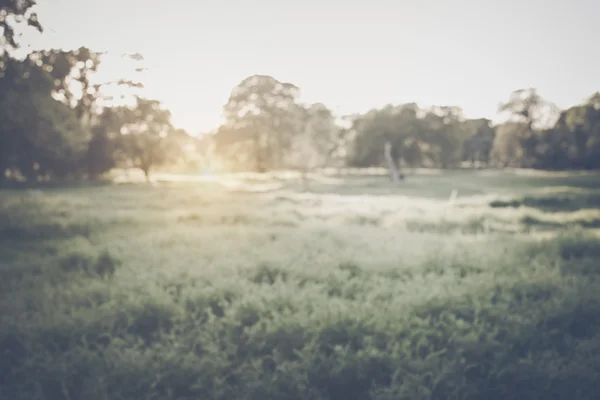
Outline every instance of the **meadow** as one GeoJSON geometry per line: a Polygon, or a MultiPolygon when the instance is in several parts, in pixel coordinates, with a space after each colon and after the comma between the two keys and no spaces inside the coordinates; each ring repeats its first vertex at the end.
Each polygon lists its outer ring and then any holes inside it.
{"type": "Polygon", "coordinates": [[[597,399],[600,388],[600,175],[591,173],[537,173],[483,171],[417,171],[395,186],[384,176],[313,176],[306,186],[290,177],[241,175],[210,179],[159,179],[155,184],[132,183],[64,188],[0,190],[0,399],[94,400],[291,399],[324,400],[371,399],[597,399]]]}

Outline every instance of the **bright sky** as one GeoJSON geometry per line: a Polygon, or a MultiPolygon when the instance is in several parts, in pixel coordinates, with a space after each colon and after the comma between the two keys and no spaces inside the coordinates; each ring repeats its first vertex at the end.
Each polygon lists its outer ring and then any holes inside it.
{"type": "MultiPolygon", "coordinates": [[[[144,55],[147,69],[142,79],[146,86],[146,96],[161,100],[172,112],[175,125],[194,133],[211,130],[220,124],[221,110],[233,87],[250,74],[264,74],[300,86],[303,101],[322,102],[340,114],[361,112],[390,103],[416,102],[423,106],[438,104],[461,106],[468,117],[494,117],[499,102],[507,100],[511,90],[535,86],[544,97],[563,107],[579,103],[600,88],[600,53],[595,49],[600,33],[600,0],[358,0],[350,1],[316,0],[294,1],[270,0],[172,0],[168,2],[141,0],[38,0],[39,19],[47,29],[44,35],[23,38],[35,47],[57,47],[74,48],[83,45],[97,51],[106,50],[113,54],[139,52],[144,55]]],[[[126,73],[122,66],[105,64],[117,74],[126,73]]]]}

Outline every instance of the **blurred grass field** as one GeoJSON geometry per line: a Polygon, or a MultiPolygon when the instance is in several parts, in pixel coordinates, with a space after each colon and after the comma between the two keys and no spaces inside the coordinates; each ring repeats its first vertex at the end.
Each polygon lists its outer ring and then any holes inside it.
{"type": "Polygon", "coordinates": [[[128,183],[91,187],[0,190],[0,399],[96,400],[119,399],[379,399],[597,399],[600,385],[600,175],[589,173],[557,174],[485,171],[414,172],[396,186],[384,176],[313,176],[306,187],[291,177],[239,175],[208,179],[158,177],[154,185],[128,183]]]}

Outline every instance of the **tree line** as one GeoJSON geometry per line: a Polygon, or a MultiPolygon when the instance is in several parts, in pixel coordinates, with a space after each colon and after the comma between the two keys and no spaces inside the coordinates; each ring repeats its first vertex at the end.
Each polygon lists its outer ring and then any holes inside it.
{"type": "MultiPolygon", "coordinates": [[[[214,132],[196,136],[173,126],[170,113],[159,101],[142,97],[143,82],[125,78],[106,82],[94,80],[106,54],[83,47],[71,50],[53,49],[30,52],[26,57],[16,57],[14,50],[19,47],[14,26],[25,24],[44,31],[32,9],[34,1],[4,0],[0,9],[0,180],[96,179],[114,168],[139,168],[149,177],[152,170],[163,165],[179,165],[192,170],[215,168],[233,171],[293,169],[305,172],[319,167],[387,167],[400,179],[402,167],[518,167],[559,170],[600,168],[600,92],[593,93],[586,102],[561,111],[532,88],[515,90],[498,109],[509,117],[506,122],[496,125],[486,118],[467,119],[459,107],[441,106],[423,108],[414,103],[387,106],[356,115],[336,116],[324,103],[306,104],[300,102],[300,88],[266,75],[249,76],[235,87],[223,109],[224,123],[214,132]],[[130,105],[111,105],[110,89],[115,88],[136,100],[130,105]]],[[[142,64],[144,58],[138,54],[122,55],[142,64]]],[[[141,66],[132,70],[133,74],[142,70],[141,66]]]]}

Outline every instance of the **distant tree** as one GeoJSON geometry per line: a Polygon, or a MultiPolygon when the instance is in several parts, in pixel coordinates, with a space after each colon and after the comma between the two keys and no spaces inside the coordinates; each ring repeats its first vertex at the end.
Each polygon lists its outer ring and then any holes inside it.
{"type": "Polygon", "coordinates": [[[228,148],[250,153],[245,159],[253,159],[254,169],[260,172],[274,168],[281,168],[284,163],[285,153],[289,151],[294,133],[298,131],[301,123],[299,110],[299,106],[296,101],[299,94],[299,88],[289,83],[283,83],[270,76],[255,75],[245,79],[233,89],[228,101],[224,108],[225,124],[217,133],[215,137],[217,145],[222,151],[228,148]]]}
{"type": "Polygon", "coordinates": [[[135,106],[122,114],[123,122],[120,131],[120,150],[126,167],[140,168],[149,181],[152,168],[162,165],[173,159],[174,152],[172,143],[168,138],[173,129],[170,120],[170,112],[162,108],[159,101],[145,99],[137,97],[135,106]]]}
{"type": "Polygon", "coordinates": [[[354,139],[352,151],[349,157],[350,165],[358,167],[383,166],[398,170],[402,161],[420,159],[421,155],[423,139],[422,130],[423,126],[422,122],[418,117],[419,110],[415,103],[397,106],[389,105],[379,110],[375,109],[353,119],[351,128],[354,139]],[[390,159],[394,166],[388,164],[390,159]]]}
{"type": "Polygon", "coordinates": [[[464,121],[462,109],[455,107],[437,106],[439,107],[433,107],[427,111],[422,120],[423,122],[422,137],[429,145],[429,156],[435,165],[444,168],[458,164],[461,160],[463,144],[470,132],[464,130],[463,120],[464,121]]]}
{"type": "Polygon", "coordinates": [[[199,151],[199,139],[189,134],[186,130],[180,128],[178,129],[172,129],[167,135],[165,139],[168,143],[167,148],[172,166],[176,168],[188,170],[192,167],[194,172],[197,172],[201,162],[202,162],[202,155],[199,151]]]}
{"type": "Polygon", "coordinates": [[[540,133],[536,149],[536,163],[535,167],[550,170],[565,170],[582,168],[583,159],[579,158],[580,156],[577,150],[577,146],[573,141],[574,137],[560,127],[556,126],[540,133]]]}
{"type": "Polygon", "coordinates": [[[545,167],[550,168],[562,168],[567,165],[571,168],[596,169],[600,167],[600,96],[597,92],[584,103],[570,108],[562,112],[555,126],[547,132],[545,139],[548,144],[544,147],[546,151],[545,158],[545,167]]]}
{"type": "Polygon", "coordinates": [[[86,156],[87,172],[89,180],[95,180],[101,175],[116,167],[116,159],[115,155],[117,151],[117,147],[115,141],[110,139],[110,138],[106,133],[102,131],[103,127],[101,125],[93,127],[92,131],[92,137],[88,144],[86,156]]]}
{"type": "Polygon", "coordinates": [[[499,105],[499,112],[507,112],[513,120],[526,123],[530,129],[542,129],[550,127],[555,123],[558,115],[558,108],[552,103],[542,98],[535,88],[521,89],[513,91],[510,96],[508,101],[499,105]]]}
{"type": "MultiPolygon", "coordinates": [[[[554,124],[558,114],[558,110],[555,105],[545,100],[540,96],[535,88],[529,88],[527,89],[520,89],[512,92],[508,101],[500,104],[499,111],[508,113],[512,121],[520,123],[517,138],[518,136],[520,158],[517,162],[518,166],[527,167],[535,167],[540,161],[536,159],[537,153],[537,148],[540,142],[540,133],[554,124]]],[[[517,125],[508,125],[513,128],[517,125]]]]}
{"type": "Polygon", "coordinates": [[[530,137],[530,130],[527,123],[523,122],[508,121],[496,127],[495,137],[491,154],[492,163],[496,166],[501,167],[520,167],[526,158],[523,143],[527,141],[530,137]]]}
{"type": "Polygon", "coordinates": [[[495,136],[494,130],[491,126],[491,120],[482,118],[480,119],[470,119],[463,122],[463,131],[467,133],[467,139],[463,142],[462,157],[462,161],[469,161],[473,165],[476,163],[480,163],[489,164],[495,136]]]}
{"type": "MultiPolygon", "coordinates": [[[[395,171],[403,164],[411,166],[424,165],[436,166],[444,168],[458,164],[461,160],[463,144],[471,134],[464,126],[464,118],[460,108],[441,106],[428,109],[421,109],[415,104],[407,104],[398,106],[389,105],[379,110],[372,110],[365,114],[354,117],[353,124],[351,128],[354,146],[349,160],[350,164],[359,167],[388,165],[393,181],[396,175],[395,171]]],[[[402,178],[402,173],[398,171],[398,177],[402,178]]]]}
{"type": "Polygon", "coordinates": [[[343,130],[335,123],[335,119],[331,111],[324,105],[320,103],[316,103],[296,110],[301,114],[301,128],[294,134],[290,148],[286,158],[286,164],[292,168],[299,169],[302,173],[302,177],[305,184],[308,173],[315,168],[322,168],[330,165],[342,143],[343,130]]]}
{"type": "Polygon", "coordinates": [[[119,157],[124,158],[122,147],[123,143],[121,139],[123,126],[130,122],[132,118],[130,109],[126,107],[109,107],[104,109],[97,117],[94,125],[91,130],[92,136],[87,149],[86,163],[88,178],[95,180],[101,175],[118,166],[119,157]]]}
{"type": "Polygon", "coordinates": [[[587,100],[585,104],[590,106],[594,108],[596,110],[600,110],[600,91],[598,91],[591,95],[587,100]]]}
{"type": "Polygon", "coordinates": [[[212,136],[215,152],[218,156],[224,169],[231,171],[244,171],[255,170],[264,171],[264,165],[263,161],[257,153],[258,147],[253,139],[253,133],[242,127],[236,127],[228,124],[220,125],[214,136],[212,136]]]}

